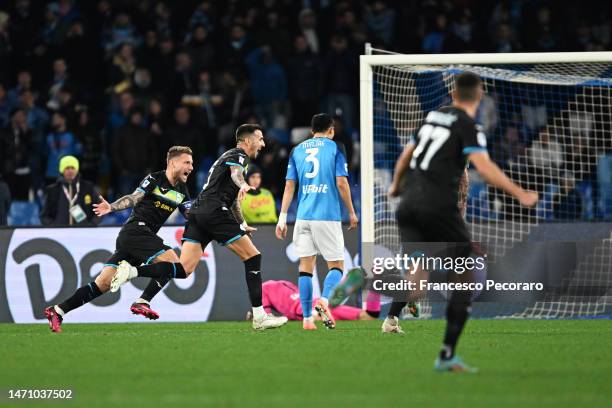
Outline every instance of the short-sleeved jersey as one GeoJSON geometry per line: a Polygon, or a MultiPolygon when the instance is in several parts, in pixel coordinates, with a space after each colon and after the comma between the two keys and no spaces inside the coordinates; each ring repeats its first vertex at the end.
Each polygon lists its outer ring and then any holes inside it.
{"type": "Polygon", "coordinates": [[[467,162],[467,155],[474,152],[486,151],[486,138],[479,125],[462,110],[452,106],[448,106],[429,113],[411,142],[416,144],[410,164],[410,169],[406,176],[403,198],[411,207],[440,210],[441,209],[457,209],[459,183],[467,162]]]}
{"type": "Polygon", "coordinates": [[[222,154],[214,163],[210,168],[207,180],[202,190],[193,204],[191,211],[194,213],[208,213],[222,207],[230,208],[238,196],[239,188],[232,180],[230,166],[237,166],[242,168],[245,179],[250,159],[246,152],[240,148],[233,148],[222,154]]]}
{"type": "Polygon", "coordinates": [[[149,174],[139,185],[137,191],[143,192],[145,195],[134,207],[126,223],[137,222],[144,222],[152,231],[157,232],[177,207],[184,213],[190,206],[190,199],[188,189],[185,183],[179,182],[174,186],[169,182],[164,170],[149,174]]]}
{"type": "Polygon", "coordinates": [[[343,145],[327,138],[317,137],[307,140],[294,147],[290,155],[287,171],[286,179],[298,181],[298,205],[297,220],[341,221],[340,197],[336,184],[336,176],[348,177],[348,171],[345,150],[343,145]]]}

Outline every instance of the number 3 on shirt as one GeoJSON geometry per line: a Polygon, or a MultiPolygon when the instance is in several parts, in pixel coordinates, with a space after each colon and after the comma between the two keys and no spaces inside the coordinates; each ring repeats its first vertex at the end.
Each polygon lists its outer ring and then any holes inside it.
{"type": "Polygon", "coordinates": [[[312,162],[313,164],[313,169],[312,171],[305,174],[306,179],[307,178],[315,178],[319,171],[319,161],[316,157],[317,154],[319,150],[318,148],[310,148],[305,150],[308,155],[305,159],[306,162],[312,162]]]}
{"type": "Polygon", "coordinates": [[[436,126],[429,124],[424,124],[419,131],[419,141],[418,145],[414,151],[410,165],[410,169],[415,169],[417,165],[418,160],[421,155],[426,150],[425,154],[419,164],[419,168],[422,170],[427,170],[430,162],[433,157],[450,136],[450,130],[444,127],[436,126]]]}

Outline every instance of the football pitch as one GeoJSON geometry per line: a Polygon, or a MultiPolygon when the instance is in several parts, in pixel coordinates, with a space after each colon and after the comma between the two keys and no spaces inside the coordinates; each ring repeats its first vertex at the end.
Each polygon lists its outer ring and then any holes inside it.
{"type": "Polygon", "coordinates": [[[64,324],[62,334],[52,334],[46,325],[0,324],[0,406],[145,407],[171,406],[178,407],[226,406],[230,407],[345,406],[364,407],[383,406],[434,407],[595,407],[612,406],[612,325],[609,320],[521,321],[475,320],[468,322],[458,353],[469,363],[480,368],[479,374],[454,374],[433,372],[433,362],[440,344],[444,322],[439,320],[403,321],[405,336],[380,334],[380,322],[339,322],[338,329],[331,331],[304,332],[296,321],[276,330],[253,332],[247,322],[187,324],[64,324]],[[68,401],[16,401],[7,399],[8,389],[72,389],[74,398],[68,401]]]}

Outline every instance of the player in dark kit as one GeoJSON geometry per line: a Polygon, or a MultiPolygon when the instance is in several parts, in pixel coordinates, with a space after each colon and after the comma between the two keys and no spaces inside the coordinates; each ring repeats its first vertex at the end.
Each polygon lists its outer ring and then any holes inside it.
{"type": "Polygon", "coordinates": [[[246,280],[253,313],[253,328],[257,330],[279,327],[287,322],[287,318],[283,316],[279,317],[266,313],[262,305],[261,255],[248,236],[257,229],[248,226],[242,216],[240,202],[251,188],[244,179],[250,160],[256,158],[259,152],[265,145],[261,128],[257,125],[243,124],[236,131],[237,147],[227,151],[216,160],[211,168],[205,185],[192,206],[188,216],[181,250],[180,263],[171,261],[136,267],[127,262],[121,263],[111,282],[111,291],[116,291],[125,282],[138,276],[146,276],[155,277],[161,283],[172,278],[183,279],[190,275],[195,269],[200,259],[202,251],[213,239],[239,256],[244,263],[246,280]]]}
{"type": "MultiPolygon", "coordinates": [[[[490,160],[486,147],[486,137],[474,120],[483,92],[480,77],[470,72],[464,72],[456,76],[452,105],[430,112],[414,138],[406,147],[396,163],[394,177],[388,193],[392,196],[401,195],[401,201],[396,214],[405,253],[412,253],[415,248],[407,248],[412,243],[448,243],[446,255],[457,257],[468,257],[471,251],[470,238],[467,228],[457,204],[459,185],[467,163],[466,159],[473,164],[484,180],[514,196],[523,206],[532,207],[539,201],[537,193],[524,190],[513,182],[490,160]]],[[[468,318],[471,296],[470,291],[454,291],[449,300],[446,313],[447,324],[441,352],[435,363],[435,368],[440,371],[475,371],[454,354],[457,341],[468,318]]],[[[394,301],[383,325],[383,332],[401,332],[397,319],[406,303],[421,295],[416,291],[401,301],[394,301]]],[[[448,277],[451,281],[470,282],[472,278],[471,272],[460,274],[450,272],[448,277]]],[[[427,272],[420,270],[409,277],[416,282],[427,277],[427,272]]]]}
{"type": "MultiPolygon", "coordinates": [[[[153,173],[147,176],[132,194],[125,196],[110,204],[101,197],[101,203],[94,206],[94,212],[99,216],[133,207],[132,213],[120,231],[116,241],[116,251],[105,264],[101,272],[94,281],[78,289],[72,296],[62,303],[46,308],[45,313],[52,331],[61,333],[61,324],[66,313],[91,301],[109,290],[111,282],[119,263],[124,260],[138,265],[162,262],[179,262],[178,256],[156,233],[176,208],[186,214],[190,205],[190,197],[185,183],[193,168],[192,152],[189,147],[175,146],[170,148],[167,154],[167,170],[153,173]]],[[[138,300],[131,307],[133,314],[139,314],[151,319],[158,319],[157,313],[150,309],[148,303],[152,297],[151,293],[160,285],[153,279],[138,300]]]]}

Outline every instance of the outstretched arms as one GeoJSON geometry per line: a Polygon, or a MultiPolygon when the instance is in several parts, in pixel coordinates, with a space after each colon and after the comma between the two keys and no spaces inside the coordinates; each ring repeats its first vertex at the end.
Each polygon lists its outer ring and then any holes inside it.
{"type": "Polygon", "coordinates": [[[93,204],[94,209],[93,210],[95,214],[99,217],[115,211],[120,211],[125,209],[134,207],[137,203],[141,201],[145,194],[142,190],[136,190],[132,193],[124,196],[112,203],[108,203],[102,196],[99,197],[101,202],[97,204],[93,204]]]}
{"type": "Polygon", "coordinates": [[[488,183],[503,190],[507,193],[513,196],[519,201],[521,205],[528,207],[532,207],[538,202],[538,193],[536,192],[523,190],[522,188],[510,180],[503,172],[490,158],[487,152],[476,152],[469,154],[468,159],[475,167],[478,172],[483,178],[488,183]]]}

